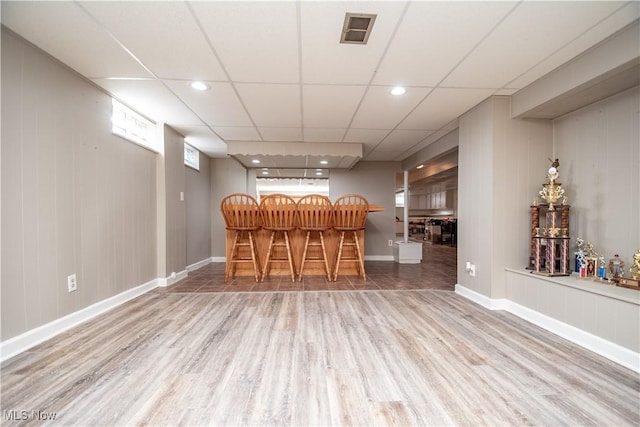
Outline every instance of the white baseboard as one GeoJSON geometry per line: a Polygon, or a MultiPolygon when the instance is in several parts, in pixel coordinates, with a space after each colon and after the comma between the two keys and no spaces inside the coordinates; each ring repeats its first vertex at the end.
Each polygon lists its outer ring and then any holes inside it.
{"type": "Polygon", "coordinates": [[[555,334],[636,372],[640,373],[640,354],[619,345],[568,324],[506,299],[493,299],[460,285],[456,283],[455,288],[456,293],[491,310],[504,310],[555,334]]]}
{"type": "Polygon", "coordinates": [[[0,360],[4,361],[22,352],[86,321],[91,319],[126,302],[139,296],[157,287],[159,282],[156,278],[146,283],[96,303],[85,308],[43,325],[0,343],[0,360]]]}
{"type": "Polygon", "coordinates": [[[189,272],[196,270],[212,262],[213,262],[213,258],[211,257],[198,262],[197,262],[186,267],[186,271],[189,272]]]}
{"type": "Polygon", "coordinates": [[[365,255],[364,260],[367,261],[394,261],[394,256],[392,255],[365,255]]]}
{"type": "Polygon", "coordinates": [[[211,262],[225,263],[226,261],[226,257],[211,257],[211,262]]]}
{"type": "Polygon", "coordinates": [[[158,278],[158,286],[161,287],[166,287],[172,285],[177,282],[187,277],[188,275],[188,270],[186,269],[182,271],[177,273],[173,272],[172,273],[169,277],[163,278],[158,278]]]}

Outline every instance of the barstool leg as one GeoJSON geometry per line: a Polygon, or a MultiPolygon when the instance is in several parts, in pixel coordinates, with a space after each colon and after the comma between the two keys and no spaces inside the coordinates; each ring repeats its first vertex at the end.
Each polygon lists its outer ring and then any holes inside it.
{"type": "Polygon", "coordinates": [[[231,273],[235,258],[235,253],[239,239],[240,232],[236,230],[234,240],[230,254],[227,260],[225,271],[225,276],[224,280],[226,284],[227,281],[230,273],[231,273]]]}
{"type": "Polygon", "coordinates": [[[345,231],[341,231],[340,236],[339,246],[337,258],[334,273],[333,282],[337,281],[338,274],[340,262],[342,254],[343,244],[345,231]]]}
{"type": "Polygon", "coordinates": [[[311,231],[307,231],[306,236],[305,244],[304,246],[303,253],[298,276],[298,281],[301,281],[304,268],[304,266],[306,258],[310,236],[311,231]]]}
{"type": "Polygon", "coordinates": [[[285,244],[286,246],[287,254],[290,270],[292,281],[293,282],[295,282],[295,274],[294,270],[293,259],[290,244],[288,235],[288,231],[284,231],[285,244]]]}
{"type": "Polygon", "coordinates": [[[356,231],[353,231],[353,235],[354,241],[356,248],[359,265],[360,269],[363,279],[364,280],[366,281],[366,276],[362,254],[359,243],[359,239],[356,231]]]}
{"type": "Polygon", "coordinates": [[[328,281],[331,281],[330,273],[327,255],[323,235],[323,231],[319,231],[320,240],[323,253],[323,258],[325,266],[325,270],[327,277],[328,281]]]}
{"type": "Polygon", "coordinates": [[[268,269],[271,257],[274,239],[275,235],[275,231],[272,231],[271,234],[268,249],[267,255],[265,260],[264,267],[262,272],[261,281],[264,281],[265,276],[268,274],[268,269]]]}
{"type": "Polygon", "coordinates": [[[254,271],[254,276],[257,283],[260,279],[259,262],[257,254],[256,243],[253,237],[253,233],[252,231],[248,231],[250,243],[250,247],[252,260],[254,271]]]}

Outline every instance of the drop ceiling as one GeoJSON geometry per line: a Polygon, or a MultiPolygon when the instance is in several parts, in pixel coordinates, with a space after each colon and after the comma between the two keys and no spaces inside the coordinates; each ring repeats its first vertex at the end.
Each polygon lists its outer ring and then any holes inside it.
{"type": "MultiPolygon", "coordinates": [[[[212,157],[228,157],[228,144],[237,141],[253,144],[274,168],[313,168],[323,155],[332,155],[336,143],[360,146],[361,154],[328,167],[351,167],[356,161],[402,161],[432,143],[434,137],[455,126],[459,116],[491,95],[511,95],[639,18],[638,2],[596,1],[545,2],[317,1],[193,1],[101,2],[83,1],[1,1],[1,23],[154,121],[166,123],[184,135],[189,143],[212,157]],[[377,15],[366,45],[339,43],[346,13],[377,15]],[[300,144],[310,152],[289,157],[270,154],[271,148],[283,143],[300,144]],[[206,82],[210,89],[198,93],[189,86],[194,79],[206,82]],[[403,96],[392,96],[389,91],[399,84],[407,89],[403,96]]],[[[256,167],[249,155],[235,157],[248,167],[256,167]]]]}

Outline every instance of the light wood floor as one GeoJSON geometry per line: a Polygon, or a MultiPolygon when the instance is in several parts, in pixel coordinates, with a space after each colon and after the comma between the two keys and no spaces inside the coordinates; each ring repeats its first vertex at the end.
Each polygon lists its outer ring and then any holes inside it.
{"type": "Polygon", "coordinates": [[[450,291],[435,290],[275,292],[176,294],[152,291],[2,364],[2,425],[20,424],[7,419],[13,411],[56,413],[55,425],[477,425],[570,425],[640,425],[640,376],[507,313],[487,311],[450,291]]]}

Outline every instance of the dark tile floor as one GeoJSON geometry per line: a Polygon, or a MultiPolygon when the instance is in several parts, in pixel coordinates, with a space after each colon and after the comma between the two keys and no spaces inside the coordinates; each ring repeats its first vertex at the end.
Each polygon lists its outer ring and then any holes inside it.
{"type": "Polygon", "coordinates": [[[237,292],[344,290],[394,290],[429,289],[454,290],[456,280],[457,248],[425,242],[423,246],[423,261],[419,264],[401,264],[391,261],[365,261],[367,280],[354,276],[339,276],[337,282],[328,282],[324,276],[305,276],[301,282],[292,282],[289,276],[275,276],[265,278],[264,282],[257,283],[253,276],[239,276],[224,282],[225,263],[212,263],[189,273],[188,277],[166,288],[166,292],[237,292]]]}

